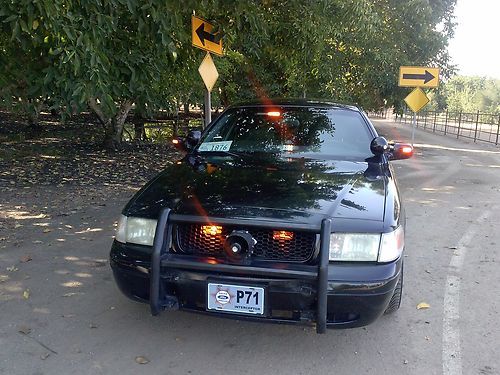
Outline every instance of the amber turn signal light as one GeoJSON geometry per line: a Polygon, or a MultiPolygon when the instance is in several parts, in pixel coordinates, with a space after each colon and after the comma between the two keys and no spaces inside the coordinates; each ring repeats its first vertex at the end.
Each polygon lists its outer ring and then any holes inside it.
{"type": "Polygon", "coordinates": [[[403,146],[401,150],[401,152],[405,154],[409,154],[413,152],[413,148],[410,146],[403,146]]]}
{"type": "Polygon", "coordinates": [[[292,240],[294,236],[294,234],[293,232],[285,231],[273,231],[273,240],[292,240]]]}
{"type": "Polygon", "coordinates": [[[271,117],[280,117],[281,115],[282,114],[278,111],[271,111],[267,112],[267,115],[271,117]]]}
{"type": "Polygon", "coordinates": [[[208,225],[204,225],[206,226],[202,226],[202,233],[205,235],[209,236],[213,236],[222,234],[222,226],[208,225]]]}

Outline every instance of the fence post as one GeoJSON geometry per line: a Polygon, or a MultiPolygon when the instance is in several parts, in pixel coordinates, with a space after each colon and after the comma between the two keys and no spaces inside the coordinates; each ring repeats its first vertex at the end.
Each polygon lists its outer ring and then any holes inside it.
{"type": "Polygon", "coordinates": [[[424,115],[424,130],[426,129],[426,125],[427,121],[428,112],[425,112],[424,115]]]}
{"type": "Polygon", "coordinates": [[[496,140],[495,145],[499,145],[498,144],[500,129],[500,114],[498,120],[497,129],[496,140]]]}
{"type": "Polygon", "coordinates": [[[457,132],[457,140],[459,137],[460,133],[461,121],[462,113],[460,110],[459,115],[458,129],[457,132]]]}
{"type": "Polygon", "coordinates": [[[444,135],[448,134],[447,133],[447,129],[448,115],[448,110],[447,108],[446,113],[445,122],[444,135]]]}
{"type": "Polygon", "coordinates": [[[474,142],[476,142],[478,129],[479,113],[480,115],[479,109],[477,112],[476,118],[475,129],[474,138],[474,142]]]}
{"type": "Polygon", "coordinates": [[[433,128],[433,132],[435,132],[436,123],[437,111],[438,110],[434,111],[434,115],[433,128]]]}

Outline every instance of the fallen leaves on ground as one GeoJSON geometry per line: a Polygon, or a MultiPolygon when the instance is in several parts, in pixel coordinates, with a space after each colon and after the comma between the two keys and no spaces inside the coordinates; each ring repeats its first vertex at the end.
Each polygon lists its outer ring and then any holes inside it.
{"type": "Polygon", "coordinates": [[[7,267],[6,270],[9,272],[14,272],[18,271],[18,268],[14,266],[9,266],[11,267],[7,267]]]}
{"type": "Polygon", "coordinates": [[[0,170],[5,171],[0,178],[0,187],[4,186],[6,190],[15,190],[25,186],[55,185],[59,187],[67,185],[86,186],[98,185],[119,186],[131,185],[139,187],[160,171],[173,160],[180,157],[179,152],[169,145],[155,143],[124,143],[119,150],[107,150],[102,148],[102,144],[98,142],[86,141],[71,137],[65,139],[62,133],[60,138],[54,133],[53,136],[9,142],[8,146],[0,145],[0,170]],[[2,159],[2,155],[9,156],[2,159]],[[40,155],[46,156],[41,159],[40,155]]]}
{"type": "Polygon", "coordinates": [[[83,292],[69,292],[64,294],[63,293],[62,297],[71,297],[77,295],[83,294],[83,292]]]}
{"type": "Polygon", "coordinates": [[[22,325],[18,326],[18,332],[23,334],[27,335],[31,332],[31,328],[25,325],[22,325]]]}
{"type": "Polygon", "coordinates": [[[22,257],[21,256],[20,261],[21,263],[25,263],[31,261],[32,259],[33,258],[29,255],[26,255],[22,257]]]}
{"type": "Polygon", "coordinates": [[[47,359],[50,355],[50,352],[46,352],[42,354],[41,353],[40,359],[43,360],[47,359]]]}
{"type": "Polygon", "coordinates": [[[428,303],[424,302],[420,302],[417,306],[417,310],[427,309],[431,307],[430,306],[428,303]]]}
{"type": "Polygon", "coordinates": [[[136,363],[140,364],[143,365],[141,364],[146,364],[150,362],[150,361],[147,357],[143,356],[139,356],[135,357],[135,359],[136,363]]]}

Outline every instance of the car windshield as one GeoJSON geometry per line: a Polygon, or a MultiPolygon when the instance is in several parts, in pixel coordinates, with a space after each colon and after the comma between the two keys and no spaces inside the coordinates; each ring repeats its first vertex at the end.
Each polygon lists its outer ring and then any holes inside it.
{"type": "Polygon", "coordinates": [[[203,153],[278,153],[287,156],[318,158],[324,159],[333,158],[356,159],[364,159],[372,156],[370,149],[370,143],[372,136],[365,121],[359,112],[341,108],[289,107],[245,107],[228,110],[224,113],[202,138],[197,151],[203,153]]]}

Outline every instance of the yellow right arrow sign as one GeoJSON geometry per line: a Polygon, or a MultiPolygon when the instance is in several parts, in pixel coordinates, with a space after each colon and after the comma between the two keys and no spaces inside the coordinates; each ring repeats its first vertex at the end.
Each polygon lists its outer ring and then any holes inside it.
{"type": "Polygon", "coordinates": [[[429,99],[423,91],[423,90],[417,87],[407,96],[404,100],[410,108],[415,113],[419,111],[428,104],[429,100],[429,99]]]}
{"type": "Polygon", "coordinates": [[[401,66],[399,74],[399,86],[404,87],[423,87],[434,88],[438,87],[439,83],[439,68],[433,67],[425,67],[405,66],[401,66]]]}

